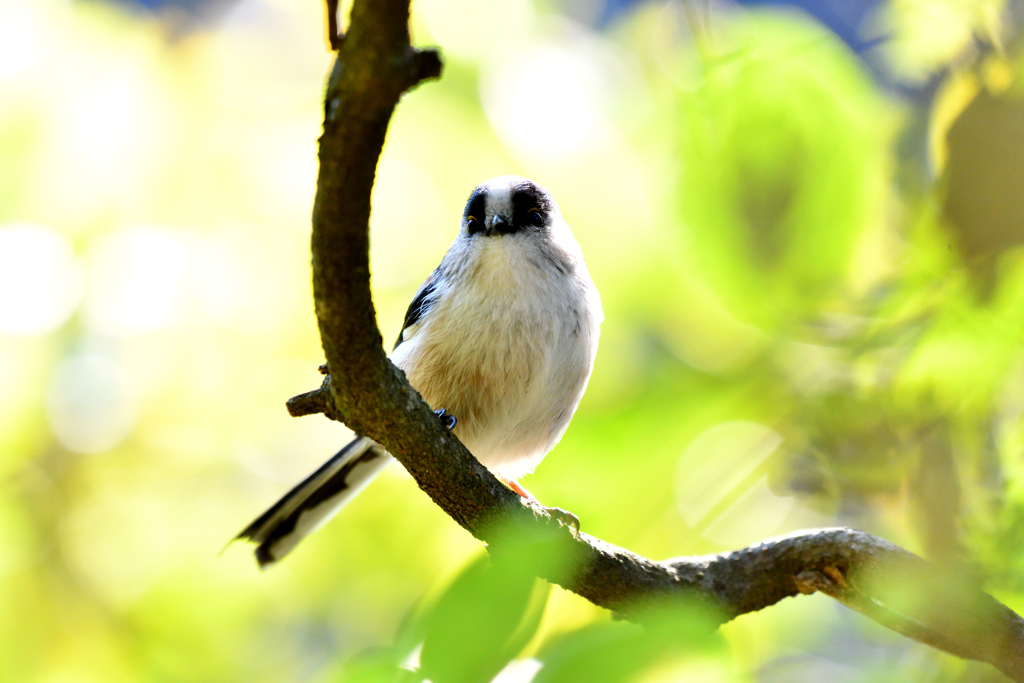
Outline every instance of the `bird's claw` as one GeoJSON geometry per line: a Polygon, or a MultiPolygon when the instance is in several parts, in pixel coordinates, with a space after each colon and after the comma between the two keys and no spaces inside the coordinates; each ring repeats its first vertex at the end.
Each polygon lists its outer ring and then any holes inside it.
{"type": "Polygon", "coordinates": [[[435,414],[439,419],[444,427],[450,432],[457,425],[457,418],[447,412],[443,407],[434,411],[435,414]]]}
{"type": "Polygon", "coordinates": [[[549,516],[558,521],[560,525],[565,526],[569,528],[574,538],[578,536],[580,528],[580,522],[577,516],[570,512],[558,507],[545,507],[544,510],[549,516]]]}

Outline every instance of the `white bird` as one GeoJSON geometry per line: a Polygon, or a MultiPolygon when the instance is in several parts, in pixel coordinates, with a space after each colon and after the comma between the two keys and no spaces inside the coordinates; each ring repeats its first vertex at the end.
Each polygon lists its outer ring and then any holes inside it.
{"type": "MultiPolygon", "coordinates": [[[[405,372],[408,380],[476,458],[522,497],[533,498],[516,480],[533,470],[562,437],[583,395],[592,370],[603,315],[599,296],[588,272],[581,251],[552,196],[544,188],[523,177],[502,176],[479,185],[468,198],[459,233],[435,271],[423,283],[409,306],[401,333],[389,359],[405,372]]],[[[322,526],[395,459],[368,437],[357,437],[240,533],[238,537],[257,543],[256,557],[262,569],[282,559],[303,538],[322,526]]]]}

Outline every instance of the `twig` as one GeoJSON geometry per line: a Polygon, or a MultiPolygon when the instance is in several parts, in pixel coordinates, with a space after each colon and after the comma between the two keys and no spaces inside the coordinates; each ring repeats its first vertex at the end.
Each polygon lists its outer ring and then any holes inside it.
{"type": "Polygon", "coordinates": [[[315,414],[325,414],[329,419],[341,420],[333,408],[333,404],[330,394],[331,377],[327,375],[318,389],[292,397],[285,404],[291,416],[298,417],[315,414]]]}
{"type": "Polygon", "coordinates": [[[344,38],[339,29],[338,18],[339,0],[326,0],[327,26],[327,40],[331,51],[337,51],[340,47],[341,43],[344,38]]]}

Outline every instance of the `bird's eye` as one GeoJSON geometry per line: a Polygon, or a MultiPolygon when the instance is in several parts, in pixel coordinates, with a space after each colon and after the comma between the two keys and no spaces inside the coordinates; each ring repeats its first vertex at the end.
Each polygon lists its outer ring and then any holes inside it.
{"type": "Polygon", "coordinates": [[[535,208],[528,211],[527,217],[530,223],[535,226],[539,227],[543,225],[544,221],[544,216],[540,210],[535,208]]]}
{"type": "Polygon", "coordinates": [[[472,216],[468,216],[466,224],[468,234],[472,235],[480,231],[481,228],[480,223],[476,217],[472,216]]]}

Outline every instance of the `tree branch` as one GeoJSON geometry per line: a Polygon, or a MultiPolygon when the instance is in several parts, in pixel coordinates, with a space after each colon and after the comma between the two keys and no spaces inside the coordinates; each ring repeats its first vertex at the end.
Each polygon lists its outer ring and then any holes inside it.
{"type": "Polygon", "coordinates": [[[897,632],[965,658],[990,662],[1016,681],[1024,681],[1024,620],[988,595],[962,586],[918,557],[879,538],[850,529],[830,529],[799,533],[726,554],[655,562],[582,533],[575,534],[535,504],[526,503],[496,479],[443,427],[403,374],[385,356],[369,288],[368,225],[375,170],[391,115],[401,96],[422,81],[440,76],[441,62],[437,51],[413,49],[408,32],[408,0],[357,0],[326,89],[324,130],[319,147],[320,171],[313,215],[312,258],[315,306],[323,347],[331,372],[321,388],[288,401],[293,416],[321,412],[380,442],[399,460],[436,504],[498,555],[524,537],[544,552],[521,554],[536,574],[630,619],[643,621],[642,602],[680,595],[710,607],[721,622],[802,593],[822,592],[897,632]],[[907,600],[908,586],[924,586],[926,600],[907,600]]]}

